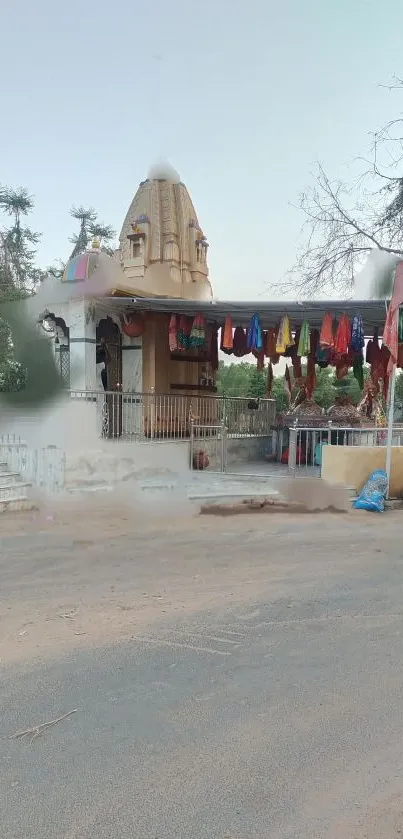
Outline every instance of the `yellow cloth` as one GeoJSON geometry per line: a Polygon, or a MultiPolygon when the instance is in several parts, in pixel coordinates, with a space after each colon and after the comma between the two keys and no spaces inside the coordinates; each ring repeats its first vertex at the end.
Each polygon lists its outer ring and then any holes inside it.
{"type": "Polygon", "coordinates": [[[289,318],[286,314],[281,320],[278,332],[276,344],[276,354],[283,354],[286,350],[290,346],[294,345],[294,341],[291,334],[291,330],[289,318]]]}

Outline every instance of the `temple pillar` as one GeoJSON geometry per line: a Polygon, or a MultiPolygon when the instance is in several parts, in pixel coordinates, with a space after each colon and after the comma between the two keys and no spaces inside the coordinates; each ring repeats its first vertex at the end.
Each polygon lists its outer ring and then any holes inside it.
{"type": "Polygon", "coordinates": [[[129,393],[135,392],[142,393],[142,337],[131,338],[123,334],[122,337],[122,381],[123,391],[129,393]]]}
{"type": "Polygon", "coordinates": [[[72,298],[69,304],[70,352],[71,386],[72,390],[83,390],[90,391],[96,389],[96,336],[95,315],[92,303],[84,298],[72,298]]]}
{"type": "Polygon", "coordinates": [[[156,367],[155,363],[156,357],[156,347],[157,333],[155,317],[148,315],[145,320],[145,327],[142,339],[142,389],[144,393],[154,392],[156,387],[156,367]]]}

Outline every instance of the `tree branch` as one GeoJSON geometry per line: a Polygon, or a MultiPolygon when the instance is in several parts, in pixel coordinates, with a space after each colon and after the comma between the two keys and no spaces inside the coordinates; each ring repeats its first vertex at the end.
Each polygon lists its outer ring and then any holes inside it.
{"type": "MultiPolygon", "coordinates": [[[[403,117],[397,116],[373,134],[371,154],[372,160],[360,159],[368,166],[359,176],[353,185],[348,186],[339,181],[332,181],[322,166],[318,163],[311,187],[301,194],[297,205],[304,218],[302,231],[303,243],[298,253],[296,264],[286,277],[282,287],[288,291],[292,290],[306,297],[331,292],[351,294],[355,275],[362,266],[366,255],[373,249],[403,257],[403,117]]],[[[403,80],[395,76],[395,83],[390,87],[403,92],[403,80]]]]}

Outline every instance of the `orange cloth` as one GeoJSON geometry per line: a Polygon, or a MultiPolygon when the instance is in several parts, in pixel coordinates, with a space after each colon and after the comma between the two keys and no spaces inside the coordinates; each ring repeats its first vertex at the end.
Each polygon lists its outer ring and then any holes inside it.
{"type": "Polygon", "coordinates": [[[378,347],[379,352],[376,353],[371,362],[371,377],[376,387],[379,387],[379,381],[382,380],[383,384],[383,392],[387,394],[387,384],[384,383],[388,381],[388,367],[391,356],[390,352],[387,346],[384,343],[381,348],[378,347]]]}
{"type": "Polygon", "coordinates": [[[233,350],[233,333],[232,320],[230,316],[227,316],[225,320],[223,331],[222,346],[224,350],[233,350]]]}
{"type": "Polygon", "coordinates": [[[351,338],[351,326],[350,321],[347,315],[343,314],[340,319],[336,333],[335,343],[334,347],[337,354],[341,356],[347,355],[351,338]]]}
{"type": "Polygon", "coordinates": [[[321,347],[330,348],[334,347],[333,326],[333,319],[332,314],[326,313],[323,319],[320,334],[319,343],[321,347]]]}
{"type": "Polygon", "coordinates": [[[269,328],[266,334],[265,349],[265,353],[266,357],[270,358],[276,356],[276,350],[277,330],[273,328],[269,328]]]}
{"type": "Polygon", "coordinates": [[[278,328],[273,329],[268,329],[265,344],[265,354],[270,360],[273,365],[277,364],[280,358],[276,350],[277,336],[278,332],[278,328]]]}

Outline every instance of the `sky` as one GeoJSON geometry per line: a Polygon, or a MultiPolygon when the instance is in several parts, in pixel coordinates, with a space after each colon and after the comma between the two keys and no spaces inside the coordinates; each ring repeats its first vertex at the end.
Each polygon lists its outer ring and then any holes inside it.
{"type": "Polygon", "coordinates": [[[206,0],[198,4],[182,0],[134,2],[127,0],[56,3],[52,0],[24,0],[2,4],[0,66],[2,113],[0,137],[0,183],[15,187],[25,185],[36,200],[32,226],[43,234],[37,258],[43,267],[67,255],[74,224],[68,213],[73,204],[95,207],[101,220],[120,231],[127,208],[139,184],[155,161],[166,158],[179,172],[190,193],[202,228],[208,238],[210,275],[216,297],[223,299],[275,298],[273,289],[294,262],[303,219],[296,206],[299,193],[311,183],[316,160],[320,160],[331,176],[348,180],[358,154],[364,154],[370,145],[370,132],[402,110],[403,95],[381,87],[403,72],[401,39],[403,7],[399,0],[380,0],[275,0],[206,0]]]}

